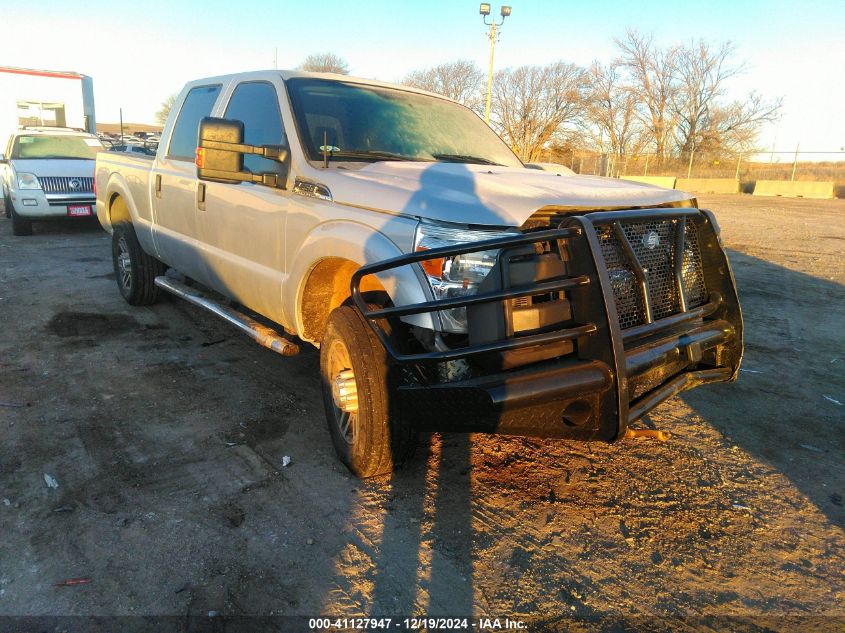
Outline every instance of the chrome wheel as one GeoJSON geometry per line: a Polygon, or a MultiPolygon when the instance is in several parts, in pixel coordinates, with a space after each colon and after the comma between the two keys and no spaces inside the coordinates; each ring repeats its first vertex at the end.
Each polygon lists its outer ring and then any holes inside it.
{"type": "Polygon", "coordinates": [[[121,285],[124,290],[129,291],[131,288],[132,264],[128,245],[124,237],[120,237],[118,244],[118,254],[117,258],[118,270],[121,285]]]}
{"type": "Polygon", "coordinates": [[[343,342],[339,340],[333,340],[328,353],[328,372],[333,402],[334,420],[337,425],[341,435],[348,444],[353,444],[358,424],[358,391],[354,373],[351,367],[351,362],[348,350],[343,342]]]}

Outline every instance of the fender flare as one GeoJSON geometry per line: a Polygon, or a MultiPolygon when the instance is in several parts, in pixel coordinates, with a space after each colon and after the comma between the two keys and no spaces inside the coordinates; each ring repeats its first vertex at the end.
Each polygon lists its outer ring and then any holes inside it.
{"type": "Polygon", "coordinates": [[[118,172],[112,172],[109,176],[105,189],[106,193],[102,200],[102,216],[100,210],[100,201],[98,197],[98,218],[101,224],[110,234],[113,230],[113,225],[111,219],[111,200],[118,194],[124,201],[129,212],[130,218],[139,241],[144,251],[157,256],[157,252],[152,235],[152,223],[142,218],[139,213],[137,207],[124,176],[118,172]]]}

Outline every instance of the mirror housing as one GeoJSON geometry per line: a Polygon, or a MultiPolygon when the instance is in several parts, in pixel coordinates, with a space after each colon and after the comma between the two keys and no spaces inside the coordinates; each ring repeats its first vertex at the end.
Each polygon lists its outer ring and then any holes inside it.
{"type": "Polygon", "coordinates": [[[284,169],[283,164],[288,160],[288,152],[285,147],[276,145],[252,146],[243,143],[244,125],[241,121],[210,117],[205,117],[200,121],[196,154],[197,176],[200,180],[227,183],[252,182],[283,189],[285,185],[284,169]],[[244,170],[244,154],[253,154],[279,162],[278,172],[255,174],[244,170]]]}

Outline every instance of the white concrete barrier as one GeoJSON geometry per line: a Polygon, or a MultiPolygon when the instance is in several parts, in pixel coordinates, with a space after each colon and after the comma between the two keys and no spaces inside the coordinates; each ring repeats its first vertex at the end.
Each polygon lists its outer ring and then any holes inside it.
{"type": "Polygon", "coordinates": [[[676,178],[669,176],[643,176],[628,175],[624,176],[621,176],[620,179],[635,182],[652,185],[669,189],[674,189],[676,178]]]}
{"type": "Polygon", "coordinates": [[[675,189],[697,193],[726,194],[735,194],[740,192],[740,184],[738,180],[733,178],[678,178],[676,184],[675,189]]]}
{"type": "Polygon", "coordinates": [[[754,188],[753,195],[769,196],[797,197],[823,199],[829,199],[834,197],[834,182],[830,181],[788,181],[766,180],[757,180],[754,188]]]}

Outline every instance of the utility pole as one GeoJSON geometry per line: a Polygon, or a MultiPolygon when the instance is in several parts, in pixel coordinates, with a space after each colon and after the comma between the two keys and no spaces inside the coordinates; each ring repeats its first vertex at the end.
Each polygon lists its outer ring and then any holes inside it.
{"type": "Polygon", "coordinates": [[[794,156],[794,157],[792,173],[791,177],[791,181],[794,181],[795,177],[798,155],[799,153],[800,143],[796,145],[796,148],[794,156]]]}
{"type": "Polygon", "coordinates": [[[488,3],[480,3],[479,13],[483,18],[484,24],[488,26],[488,37],[490,44],[488,77],[485,110],[485,121],[489,126],[491,106],[495,43],[498,41],[499,33],[499,29],[502,25],[506,17],[510,16],[512,10],[510,6],[503,5],[500,9],[500,13],[502,20],[497,24],[494,20],[488,23],[487,18],[491,12],[491,5],[488,3]]]}

